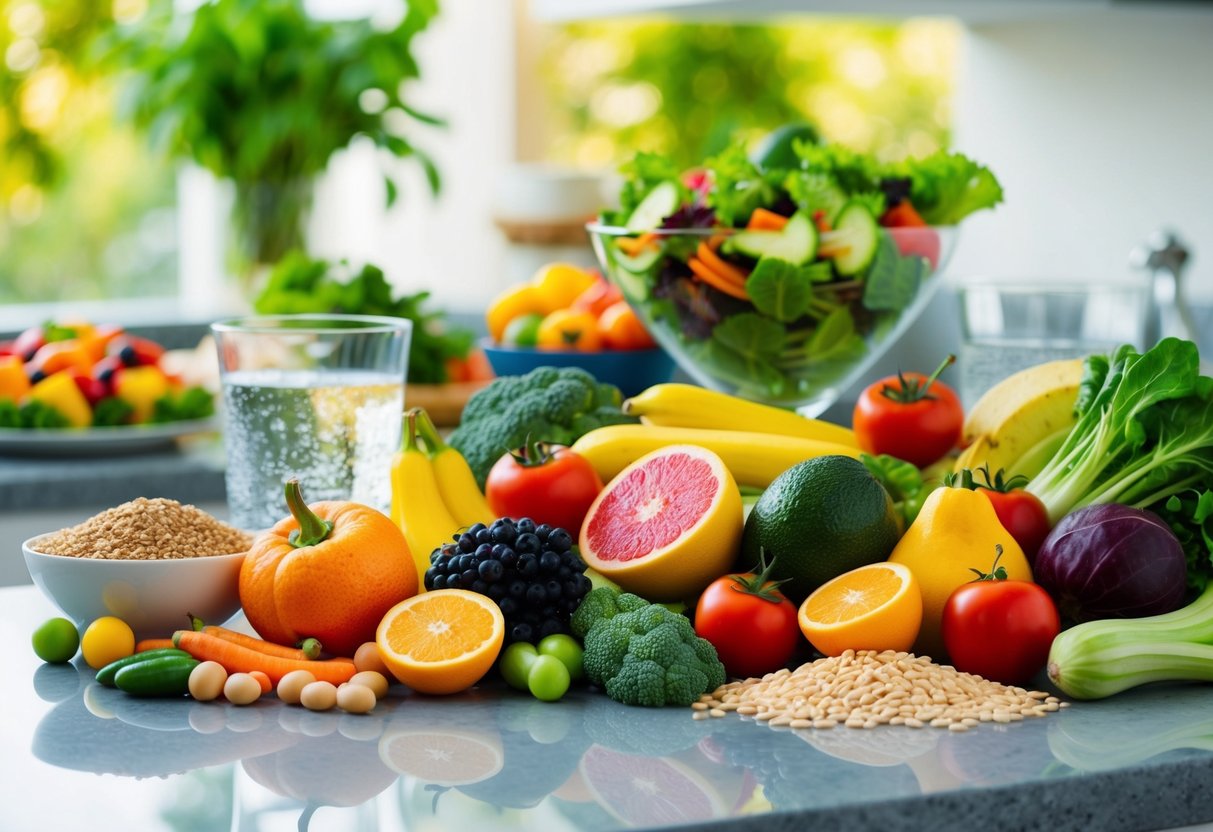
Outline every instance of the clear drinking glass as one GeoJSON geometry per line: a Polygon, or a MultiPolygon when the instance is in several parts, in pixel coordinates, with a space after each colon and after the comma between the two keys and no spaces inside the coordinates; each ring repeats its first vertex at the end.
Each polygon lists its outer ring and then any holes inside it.
{"type": "Polygon", "coordinates": [[[966,280],[960,287],[962,318],[962,340],[957,369],[960,396],[967,409],[987,390],[1013,372],[1041,363],[1109,351],[1124,343],[1142,349],[1149,303],[1148,286],[1143,282],[1079,282],[1070,280],[983,278],[966,280]]]}
{"type": "Polygon", "coordinates": [[[285,315],[231,319],[212,324],[219,356],[222,393],[224,439],[227,458],[226,485],[231,521],[240,528],[255,530],[269,527],[287,515],[283,485],[291,476],[300,478],[306,500],[353,500],[387,512],[390,502],[390,461],[399,445],[412,322],[398,318],[343,315],[285,315]]]}

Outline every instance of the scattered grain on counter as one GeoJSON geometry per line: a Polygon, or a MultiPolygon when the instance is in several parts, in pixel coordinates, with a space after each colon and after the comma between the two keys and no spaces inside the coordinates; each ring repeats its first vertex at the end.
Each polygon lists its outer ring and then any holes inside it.
{"type": "Polygon", "coordinates": [[[1045,715],[1068,705],[1047,693],[1003,685],[905,652],[847,651],[837,657],[829,657],[805,664],[795,670],[784,669],[761,677],[727,683],[694,703],[693,717],[722,716],[731,710],[775,726],[831,728],[841,724],[849,728],[870,728],[884,724],[945,728],[953,732],[964,731],[983,722],[1006,723],[1045,715]]]}
{"type": "Polygon", "coordinates": [[[36,551],[48,554],[85,558],[146,560],[191,558],[248,551],[252,543],[252,536],[222,522],[194,506],[163,498],[138,498],[100,513],[78,525],[45,535],[35,543],[36,551]]]}

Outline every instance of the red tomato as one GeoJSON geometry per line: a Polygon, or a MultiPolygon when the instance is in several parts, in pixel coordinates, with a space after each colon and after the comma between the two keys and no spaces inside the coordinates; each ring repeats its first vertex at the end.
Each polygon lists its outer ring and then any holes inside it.
{"type": "Polygon", "coordinates": [[[945,603],[942,619],[942,636],[953,665],[956,669],[1006,684],[1026,684],[1045,666],[1052,643],[1060,631],[1060,619],[1056,606],[1043,588],[1033,582],[1008,580],[991,579],[987,576],[957,588],[945,603]]]}
{"type": "Polygon", "coordinates": [[[767,580],[768,568],[756,576],[749,573],[725,576],[717,579],[706,588],[698,600],[694,621],[696,633],[714,646],[729,675],[744,678],[762,675],[785,667],[802,638],[797,620],[797,608],[777,589],[778,583],[767,580]]]}
{"type": "Polygon", "coordinates": [[[1005,492],[979,488],[990,500],[1001,524],[1023,549],[1030,565],[1034,565],[1035,556],[1051,529],[1047,512],[1042,502],[1034,495],[1022,489],[1015,489],[1005,492]]]}
{"type": "Polygon", "coordinates": [[[565,529],[575,539],[593,501],[604,485],[593,467],[586,459],[565,447],[535,443],[527,447],[503,455],[491,469],[486,482],[486,498],[495,515],[515,518],[530,517],[537,523],[565,529]]]}
{"type": "Polygon", "coordinates": [[[917,373],[902,373],[879,380],[863,390],[853,411],[853,426],[861,449],[872,454],[888,454],[912,463],[921,468],[936,462],[953,449],[961,439],[964,416],[963,408],[956,393],[937,379],[941,372],[956,359],[949,356],[929,378],[917,373]]]}

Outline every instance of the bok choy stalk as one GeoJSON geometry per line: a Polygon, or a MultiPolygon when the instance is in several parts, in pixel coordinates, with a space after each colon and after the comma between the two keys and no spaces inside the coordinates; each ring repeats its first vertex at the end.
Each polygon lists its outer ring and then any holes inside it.
{"type": "Polygon", "coordinates": [[[1081,699],[1099,699],[1148,682],[1171,681],[1213,681],[1213,588],[1212,584],[1191,604],[1174,612],[1139,619],[1107,619],[1083,623],[1062,632],[1052,643],[1047,665],[1050,680],[1069,696],[1081,699]]]}
{"type": "Polygon", "coordinates": [[[1207,488],[1213,480],[1213,378],[1200,376],[1197,346],[1190,342],[1168,337],[1142,355],[1126,344],[1109,356],[1094,355],[1087,358],[1076,406],[1078,421],[1057,453],[1026,488],[1042,500],[1053,523],[1072,510],[1093,504],[1116,503],[1142,508],[1165,506],[1169,498],[1191,490],[1207,488]]]}

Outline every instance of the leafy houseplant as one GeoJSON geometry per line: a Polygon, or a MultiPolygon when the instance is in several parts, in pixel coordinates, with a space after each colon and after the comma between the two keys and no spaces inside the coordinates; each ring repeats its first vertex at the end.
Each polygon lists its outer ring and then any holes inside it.
{"type": "MultiPolygon", "coordinates": [[[[364,136],[396,158],[413,157],[422,165],[432,190],[436,192],[440,181],[432,160],[399,131],[402,123],[442,124],[439,120],[408,105],[401,96],[405,82],[419,78],[419,68],[411,53],[412,41],[437,13],[437,0],[408,0],[404,18],[392,28],[379,29],[369,20],[322,21],[308,17],[301,0],[215,0],[199,7],[189,19],[172,15],[172,3],[162,0],[138,25],[120,28],[112,54],[130,73],[129,100],[135,120],[172,155],[190,160],[235,185],[234,221],[241,240],[239,253],[248,266],[276,263],[289,250],[302,247],[303,223],[310,207],[313,181],[335,153],[364,136]]],[[[385,172],[387,204],[394,203],[398,187],[385,172]]]]}

